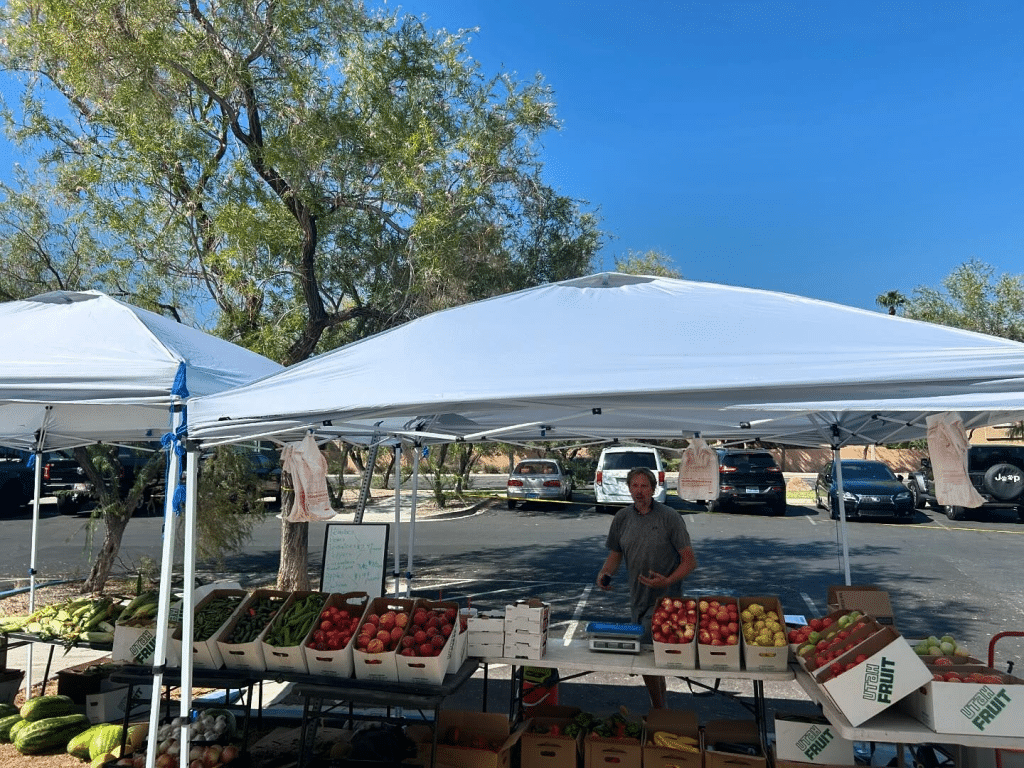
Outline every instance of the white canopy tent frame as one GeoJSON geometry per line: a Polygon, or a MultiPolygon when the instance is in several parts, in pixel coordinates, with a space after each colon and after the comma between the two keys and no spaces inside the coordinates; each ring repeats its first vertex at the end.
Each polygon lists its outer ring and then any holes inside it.
{"type": "MultiPolygon", "coordinates": [[[[259,382],[193,401],[188,437],[206,446],[273,434],[278,439],[294,439],[311,429],[323,436],[352,437],[373,427],[411,442],[495,440],[516,441],[680,438],[696,435],[712,439],[774,442],[798,446],[831,446],[835,458],[841,446],[909,440],[925,436],[925,415],[956,410],[967,428],[1019,419],[1024,413],[1024,344],[786,294],[663,278],[605,273],[538,287],[439,312],[299,364],[259,382]],[[567,366],[557,345],[532,345],[528,353],[503,362],[500,377],[477,351],[482,340],[508,337],[512,329],[523,338],[547,338],[554,329],[587,328],[590,345],[567,366]],[[394,360],[401,360],[411,373],[381,381],[394,360]],[[806,335],[819,327],[836,331],[816,342],[806,335]]],[[[845,509],[840,507],[846,577],[849,583],[848,550],[845,537],[845,509]]]]}
{"type": "MultiPolygon", "coordinates": [[[[0,357],[0,444],[33,452],[35,462],[30,564],[30,611],[34,609],[42,453],[103,442],[108,444],[146,442],[166,433],[176,436],[189,395],[212,394],[284,370],[277,363],[240,347],[154,313],[118,301],[96,291],[58,292],[0,304],[0,324],[5,328],[5,343],[0,357]],[[37,334],[41,326],[50,332],[37,334]]],[[[174,492],[165,493],[163,571],[168,577],[161,580],[157,646],[154,662],[154,678],[161,678],[166,660],[168,612],[173,554],[174,492]]],[[[170,449],[168,483],[177,485],[179,474],[177,452],[170,449]]],[[[27,697],[32,692],[32,646],[28,646],[27,697]]],[[[160,687],[154,686],[152,712],[159,714],[160,687]]],[[[186,552],[186,562],[195,552],[186,552]]]]}

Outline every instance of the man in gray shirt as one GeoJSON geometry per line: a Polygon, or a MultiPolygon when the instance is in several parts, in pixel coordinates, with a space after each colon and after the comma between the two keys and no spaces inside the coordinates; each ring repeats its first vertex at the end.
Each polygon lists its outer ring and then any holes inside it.
{"type": "MultiPolygon", "coordinates": [[[[625,560],[630,585],[630,608],[632,620],[645,628],[644,642],[651,641],[651,616],[661,597],[681,595],[681,582],[698,566],[682,516],[671,508],[652,499],[657,484],[652,472],[645,468],[635,468],[627,474],[627,483],[634,503],[619,510],[613,518],[606,543],[610,552],[597,577],[598,586],[605,591],[611,590],[611,577],[625,560]]],[[[666,684],[664,676],[643,675],[653,708],[666,708],[666,684]]]]}

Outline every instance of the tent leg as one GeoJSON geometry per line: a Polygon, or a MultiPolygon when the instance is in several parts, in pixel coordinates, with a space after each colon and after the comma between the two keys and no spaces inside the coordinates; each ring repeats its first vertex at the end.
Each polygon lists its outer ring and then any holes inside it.
{"type": "MultiPolygon", "coordinates": [[[[186,476],[185,519],[183,565],[184,586],[183,591],[182,626],[182,654],[180,674],[181,685],[180,694],[180,716],[186,724],[178,744],[188,744],[187,732],[192,702],[194,616],[194,593],[196,558],[195,554],[196,544],[198,484],[198,467],[201,455],[197,447],[190,446],[187,459],[186,476]]],[[[188,765],[188,750],[183,749],[180,755],[182,768],[188,765]]],[[[250,685],[247,703],[251,707],[252,689],[250,685]]]]}
{"type": "MultiPolygon", "coordinates": [[[[397,537],[400,526],[401,516],[401,469],[402,449],[400,441],[394,448],[395,456],[395,526],[394,530],[397,537]]],[[[393,569],[394,587],[394,593],[396,596],[400,594],[401,585],[400,580],[401,576],[400,563],[400,547],[395,546],[394,551],[394,565],[393,569]]]]}
{"type": "Polygon", "coordinates": [[[418,491],[419,471],[421,451],[417,445],[417,449],[414,454],[413,480],[411,498],[411,517],[409,529],[408,554],[406,560],[407,564],[406,583],[406,598],[411,598],[411,586],[413,570],[413,553],[415,542],[415,531],[418,491]]]}
{"type": "Polygon", "coordinates": [[[833,446],[833,463],[836,472],[837,492],[837,503],[839,508],[843,564],[844,568],[845,586],[851,586],[851,580],[847,531],[847,520],[845,510],[843,478],[839,446],[833,446]]]}
{"type": "MultiPolygon", "coordinates": [[[[163,546],[160,572],[161,576],[158,594],[158,608],[155,646],[152,663],[153,673],[153,683],[149,724],[151,734],[157,734],[159,726],[160,702],[167,656],[167,645],[174,552],[175,523],[174,514],[174,491],[180,471],[179,457],[173,446],[168,450],[163,529],[163,546]]],[[[172,406],[171,425],[171,435],[175,434],[182,421],[182,405],[172,406]]],[[[148,749],[146,755],[146,768],[155,768],[156,750],[148,749]]],[[[188,740],[179,742],[183,744],[188,740]]]]}
{"type": "MultiPolygon", "coordinates": [[[[35,613],[36,565],[36,558],[40,512],[40,506],[42,471],[42,453],[38,446],[35,452],[33,505],[29,575],[29,614],[35,613]]],[[[33,643],[28,643],[27,648],[26,680],[25,697],[26,701],[32,698],[33,682],[33,643]]],[[[46,691],[41,691],[42,696],[46,691]]]]}

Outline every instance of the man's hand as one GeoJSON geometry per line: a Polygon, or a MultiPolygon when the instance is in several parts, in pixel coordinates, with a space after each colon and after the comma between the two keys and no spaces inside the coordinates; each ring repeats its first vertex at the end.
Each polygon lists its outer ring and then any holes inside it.
{"type": "Polygon", "coordinates": [[[647,576],[640,575],[639,581],[646,586],[654,588],[660,588],[667,587],[670,583],[666,576],[651,570],[647,576]]]}
{"type": "Polygon", "coordinates": [[[600,589],[604,591],[610,591],[611,587],[611,575],[604,572],[599,572],[596,582],[600,589]]]}

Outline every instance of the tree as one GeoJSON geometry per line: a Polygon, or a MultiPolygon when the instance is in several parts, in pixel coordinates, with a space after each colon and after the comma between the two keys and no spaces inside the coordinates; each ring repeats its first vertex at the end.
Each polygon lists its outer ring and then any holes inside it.
{"type": "Polygon", "coordinates": [[[994,267],[977,260],[972,260],[957,267],[943,280],[941,289],[922,286],[915,288],[905,305],[905,316],[911,318],[969,330],[1018,341],[1024,341],[1024,276],[1002,275],[996,277],[994,267]]]}
{"type": "Polygon", "coordinates": [[[673,266],[671,257],[659,251],[651,250],[642,253],[630,250],[623,256],[614,258],[615,271],[636,275],[648,275],[679,279],[683,275],[673,266]]]}
{"type": "Polygon", "coordinates": [[[897,290],[892,290],[877,296],[875,301],[877,305],[887,309],[889,315],[897,315],[897,310],[907,305],[907,298],[897,290]]]}
{"type": "MultiPolygon", "coordinates": [[[[556,125],[550,91],[539,78],[524,84],[503,73],[487,78],[468,54],[465,35],[430,31],[415,17],[372,11],[347,0],[263,4],[150,1],[131,4],[101,0],[84,6],[63,0],[11,0],[0,11],[3,30],[0,66],[23,76],[26,90],[19,110],[5,111],[10,135],[23,146],[39,146],[38,160],[104,252],[83,281],[113,281],[126,298],[192,319],[209,318],[219,335],[288,364],[426,313],[503,291],[586,274],[602,240],[593,215],[543,182],[539,138],[556,125]],[[67,111],[50,108],[55,97],[67,111]]],[[[305,533],[284,522],[279,588],[300,590],[308,585],[303,552],[305,533]]]]}

